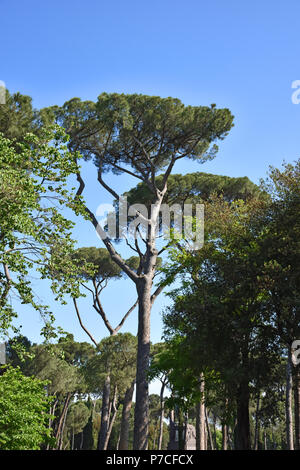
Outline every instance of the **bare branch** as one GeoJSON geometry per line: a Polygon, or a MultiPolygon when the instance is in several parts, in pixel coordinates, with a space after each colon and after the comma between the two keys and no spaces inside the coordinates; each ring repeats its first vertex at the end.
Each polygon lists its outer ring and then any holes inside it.
{"type": "MultiPolygon", "coordinates": [[[[96,230],[106,247],[112,259],[128,276],[131,279],[136,283],[138,281],[138,277],[136,273],[131,269],[117,252],[109,239],[107,235],[98,222],[93,212],[85,205],[84,206],[85,210],[96,230]]],[[[78,171],[77,176],[77,180],[80,184],[76,194],[75,198],[81,195],[84,189],[85,185],[80,173],[78,171]]]]}
{"type": "Polygon", "coordinates": [[[98,344],[97,343],[91,334],[83,324],[80,316],[79,311],[76,300],[73,296],[73,301],[75,308],[76,313],[79,321],[80,325],[82,328],[90,338],[91,340],[95,345],[97,348],[98,344]]]}
{"type": "Polygon", "coordinates": [[[159,285],[153,294],[152,293],[151,300],[151,304],[152,306],[154,302],[158,296],[162,291],[164,288],[163,284],[162,286],[161,284],[160,287],[159,285]]]}
{"type": "Polygon", "coordinates": [[[114,334],[115,333],[114,329],[110,323],[105,313],[101,303],[97,289],[96,283],[93,279],[93,285],[94,283],[96,302],[93,306],[95,309],[100,315],[102,319],[110,334],[114,334]]]}
{"type": "Polygon", "coordinates": [[[120,198],[120,197],[111,187],[106,184],[102,178],[102,172],[101,167],[98,172],[98,180],[101,185],[102,186],[117,200],[121,199],[120,198]]]}
{"type": "Polygon", "coordinates": [[[128,317],[138,304],[138,298],[135,303],[132,306],[127,312],[124,316],[119,324],[115,329],[115,332],[118,332],[120,328],[121,328],[128,317]]]}

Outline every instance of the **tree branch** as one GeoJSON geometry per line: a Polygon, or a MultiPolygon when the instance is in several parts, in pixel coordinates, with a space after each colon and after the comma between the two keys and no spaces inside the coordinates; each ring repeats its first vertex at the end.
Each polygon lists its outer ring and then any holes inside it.
{"type": "Polygon", "coordinates": [[[98,344],[97,343],[91,334],[83,324],[80,316],[79,311],[76,300],[73,296],[73,301],[75,308],[76,313],[79,321],[80,325],[82,328],[90,338],[91,340],[95,345],[97,348],[98,344]]]}
{"type": "MultiPolygon", "coordinates": [[[[84,206],[85,211],[89,217],[89,218],[106,247],[112,259],[128,276],[131,279],[136,283],[139,278],[135,272],[130,268],[122,258],[116,251],[110,240],[108,239],[107,235],[98,222],[93,212],[85,205],[84,206]]],[[[76,194],[75,198],[81,195],[84,189],[85,185],[80,173],[78,171],[77,176],[77,180],[79,183],[79,187],[76,194]]]]}
{"type": "Polygon", "coordinates": [[[121,328],[128,317],[133,310],[134,310],[138,303],[138,298],[135,303],[132,306],[127,312],[124,316],[119,324],[115,329],[115,332],[118,332],[120,328],[121,328]]]}
{"type": "Polygon", "coordinates": [[[152,306],[154,302],[160,293],[161,293],[165,286],[161,285],[157,287],[157,288],[151,296],[151,304],[152,306]]]}

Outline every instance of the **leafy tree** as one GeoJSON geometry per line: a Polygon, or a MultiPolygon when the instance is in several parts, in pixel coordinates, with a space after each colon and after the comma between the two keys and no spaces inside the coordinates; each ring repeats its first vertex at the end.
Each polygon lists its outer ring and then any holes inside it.
{"type": "Polygon", "coordinates": [[[220,198],[213,199],[206,206],[206,224],[207,240],[203,248],[195,254],[178,251],[175,257],[175,272],[179,263],[185,275],[183,295],[175,292],[174,298],[175,304],[165,319],[170,331],[180,332],[192,346],[192,355],[202,357],[202,365],[219,372],[231,396],[236,389],[237,417],[236,444],[237,448],[250,448],[249,405],[250,394],[249,383],[254,380],[263,382],[263,378],[276,359],[277,337],[270,325],[271,312],[265,307],[268,296],[263,277],[264,259],[260,251],[258,242],[266,226],[259,224],[267,201],[250,200],[246,203],[239,202],[229,203],[220,198]]]}
{"type": "MultiPolygon", "coordinates": [[[[279,334],[281,346],[285,349],[287,358],[287,393],[286,409],[287,425],[286,429],[288,448],[293,450],[292,399],[292,345],[293,341],[300,338],[300,295],[299,271],[300,253],[299,246],[300,226],[299,221],[300,199],[300,159],[293,164],[285,164],[282,169],[271,168],[268,179],[264,182],[264,186],[271,196],[272,200],[265,217],[268,229],[261,243],[261,249],[265,255],[265,273],[266,285],[270,292],[269,309],[274,312],[274,325],[279,334]]],[[[300,449],[300,369],[298,364],[294,369],[295,387],[295,424],[296,436],[295,444],[296,448],[300,449]]]]}
{"type": "Polygon", "coordinates": [[[164,429],[164,420],[165,404],[165,400],[164,393],[166,388],[169,384],[169,378],[168,376],[169,370],[164,369],[163,361],[161,361],[161,354],[165,354],[166,344],[164,343],[158,343],[153,345],[152,350],[150,367],[149,371],[150,379],[157,379],[161,382],[160,397],[160,408],[159,423],[160,423],[158,440],[157,449],[160,450],[162,449],[162,445],[164,429]]]}
{"type": "MultiPolygon", "coordinates": [[[[98,442],[99,451],[107,449],[108,444],[113,425],[116,418],[118,409],[123,397],[134,382],[136,359],[136,337],[128,333],[119,333],[106,338],[99,343],[96,356],[90,360],[87,365],[86,374],[90,389],[94,394],[102,394],[101,424],[98,442]],[[111,415],[109,411],[111,405],[112,409],[111,415]]],[[[128,420],[129,416],[126,415],[123,417],[128,420]]],[[[126,428],[128,433],[128,425],[126,428]]]]}
{"type": "MultiPolygon", "coordinates": [[[[167,425],[165,421],[161,421],[161,397],[155,394],[151,394],[149,397],[150,424],[149,427],[149,450],[166,450],[168,446],[169,440],[169,425],[167,425]]],[[[166,409],[166,406],[163,407],[166,409]]]]}
{"type": "MultiPolygon", "coordinates": [[[[253,198],[264,199],[267,197],[267,193],[263,191],[247,177],[232,177],[199,172],[182,174],[170,174],[168,181],[168,185],[166,193],[164,197],[164,203],[171,205],[176,204],[182,205],[185,204],[194,204],[207,201],[214,195],[223,197],[228,202],[232,202],[239,199],[246,200],[253,198]]],[[[129,204],[141,203],[149,207],[153,202],[153,195],[146,183],[142,182],[124,194],[127,198],[129,204]]],[[[161,188],[163,181],[163,175],[158,175],[155,180],[157,187],[161,188]]]]}
{"type": "Polygon", "coordinates": [[[52,418],[49,422],[49,426],[53,429],[56,440],[56,447],[61,450],[64,445],[64,431],[69,410],[75,395],[78,397],[83,396],[89,391],[84,373],[86,365],[93,355],[94,349],[89,343],[76,343],[72,335],[68,334],[65,338],[60,338],[57,344],[47,345],[36,345],[31,348],[34,355],[26,369],[27,374],[33,375],[43,380],[48,380],[47,393],[55,398],[54,399],[51,410],[52,418]]]}
{"type": "Polygon", "coordinates": [[[37,450],[53,441],[51,437],[51,432],[48,428],[49,413],[51,398],[46,396],[45,389],[47,382],[39,380],[35,378],[24,376],[18,368],[9,367],[0,375],[0,448],[3,450],[37,450]]]}
{"type": "Polygon", "coordinates": [[[83,431],[88,422],[91,415],[91,411],[85,402],[81,401],[77,401],[71,405],[71,406],[66,419],[65,434],[65,445],[69,445],[72,450],[74,449],[81,450],[84,445],[84,436],[83,431]]]}
{"type": "Polygon", "coordinates": [[[0,132],[7,138],[16,142],[24,142],[27,133],[31,133],[36,135],[43,136],[44,128],[51,126],[51,114],[47,109],[39,110],[33,108],[31,96],[23,95],[19,92],[11,94],[6,88],[5,93],[5,103],[2,103],[0,109],[0,132]]]}
{"type": "Polygon", "coordinates": [[[16,314],[10,301],[12,295],[18,296],[22,303],[29,303],[41,314],[45,321],[44,333],[51,335],[53,331],[50,325],[54,318],[48,307],[40,303],[35,296],[31,286],[29,275],[34,268],[39,274],[40,278],[52,278],[52,289],[56,294],[57,299],[62,298],[63,292],[75,290],[74,278],[75,266],[69,263],[64,276],[59,280],[53,278],[54,267],[58,270],[64,256],[74,248],[71,233],[72,223],[62,215],[56,204],[73,209],[76,213],[80,212],[80,200],[74,201],[74,193],[66,188],[66,182],[69,175],[77,171],[77,165],[65,145],[67,138],[63,131],[57,127],[52,130],[44,130],[40,137],[29,134],[25,136],[22,143],[14,142],[0,135],[0,216],[1,220],[0,239],[0,309],[0,329],[2,336],[7,333],[16,314]]]}
{"type": "Polygon", "coordinates": [[[37,113],[32,106],[32,98],[28,96],[17,93],[11,95],[7,89],[5,103],[0,106],[0,132],[6,137],[10,139],[15,139],[19,141],[23,140],[26,133],[34,131],[34,123],[37,113]]]}

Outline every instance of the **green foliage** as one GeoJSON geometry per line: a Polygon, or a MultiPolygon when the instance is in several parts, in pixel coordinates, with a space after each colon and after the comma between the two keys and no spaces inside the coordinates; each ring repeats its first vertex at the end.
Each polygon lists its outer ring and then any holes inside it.
{"type": "Polygon", "coordinates": [[[16,139],[19,141],[23,139],[25,134],[34,130],[34,123],[36,115],[36,111],[32,107],[32,98],[28,96],[22,95],[20,93],[10,94],[8,90],[6,90],[6,95],[5,104],[1,104],[0,111],[0,132],[4,134],[4,136],[10,139],[16,139]]]}
{"type": "Polygon", "coordinates": [[[214,157],[217,150],[216,144],[211,146],[212,141],[224,138],[232,126],[233,117],[228,109],[217,109],[214,104],[210,107],[202,107],[184,106],[179,99],[134,94],[132,95],[101,93],[96,103],[88,101],[82,102],[79,98],[75,98],[65,103],[61,108],[57,107],[50,108],[58,122],[64,127],[71,138],[71,148],[78,150],[87,158],[94,157],[96,165],[105,170],[113,168],[114,173],[123,172],[122,165],[128,165],[137,171],[136,175],[145,180],[152,172],[153,168],[160,172],[169,164],[171,157],[175,155],[179,158],[188,157],[202,162],[214,157]]]}
{"type": "Polygon", "coordinates": [[[66,433],[69,439],[72,440],[72,437],[77,434],[82,432],[88,421],[91,414],[91,411],[85,402],[81,401],[77,401],[71,405],[70,409],[67,416],[66,427],[66,433]]]}
{"type": "Polygon", "coordinates": [[[271,168],[269,178],[265,181],[264,186],[272,196],[272,201],[266,213],[264,223],[268,227],[260,244],[261,250],[264,254],[264,278],[266,286],[270,293],[269,308],[276,312],[275,324],[280,334],[282,342],[285,346],[300,337],[300,274],[299,270],[300,262],[300,224],[299,220],[300,202],[300,159],[294,165],[286,164],[280,169],[271,168]]]}
{"type": "Polygon", "coordinates": [[[87,364],[85,374],[91,390],[95,393],[101,393],[106,376],[110,374],[111,387],[117,386],[118,393],[122,396],[130,385],[135,377],[136,369],[137,338],[129,333],[120,333],[102,339],[97,348],[97,354],[87,364]]]}
{"type": "Polygon", "coordinates": [[[18,368],[16,369],[9,367],[0,377],[0,448],[3,450],[36,450],[47,444],[52,442],[50,430],[48,428],[49,410],[51,399],[46,396],[45,387],[47,383],[31,377],[25,377],[18,368]]]}
{"type": "MultiPolygon", "coordinates": [[[[149,428],[149,450],[156,450],[158,447],[159,432],[160,424],[160,397],[154,393],[149,396],[149,421],[150,419],[149,428]]],[[[167,448],[169,438],[168,427],[165,422],[163,425],[163,431],[162,448],[163,450],[167,448]]]]}
{"type": "Polygon", "coordinates": [[[22,303],[30,304],[44,317],[45,327],[42,331],[50,337],[54,333],[51,324],[54,318],[48,307],[36,300],[31,287],[30,274],[33,269],[43,278],[49,278],[53,281],[51,287],[57,298],[63,301],[63,293],[78,292],[74,275],[77,267],[72,263],[64,264],[64,276],[55,276],[62,268],[62,262],[73,249],[73,241],[70,234],[73,224],[61,214],[61,207],[71,208],[76,214],[82,213],[81,200],[75,197],[74,189],[67,189],[67,178],[78,170],[75,157],[68,152],[66,147],[67,137],[61,129],[57,127],[51,130],[43,130],[39,137],[30,134],[24,135],[22,143],[6,139],[0,133],[0,216],[1,220],[0,239],[0,262],[3,269],[0,273],[0,332],[5,336],[12,325],[12,321],[16,314],[10,301],[10,294],[17,295],[22,303]]]}
{"type": "MultiPolygon", "coordinates": [[[[231,409],[231,422],[236,409],[235,400],[239,399],[239,386],[247,387],[250,397],[262,393],[259,421],[265,428],[277,426],[282,418],[282,404],[284,389],[284,374],[282,363],[287,346],[299,336],[300,305],[299,300],[299,201],[300,161],[293,165],[285,165],[283,170],[271,169],[269,179],[262,187],[264,197],[233,201],[213,194],[205,204],[205,244],[201,250],[192,253],[177,245],[170,249],[171,263],[163,269],[166,274],[166,284],[170,284],[176,276],[181,275],[181,286],[171,294],[174,304],[165,312],[164,319],[169,355],[177,342],[188,355],[181,354],[179,359],[186,363],[186,370],[190,367],[197,373],[207,370],[217,374],[216,386],[212,395],[212,384],[206,382],[206,403],[208,394],[217,399],[216,403],[222,405],[222,391],[227,399],[227,412],[231,409]]],[[[181,378],[182,368],[175,364],[174,369],[181,378]]],[[[185,390],[182,396],[188,396],[185,390]]]]}
{"type": "MultiPolygon", "coordinates": [[[[176,204],[195,204],[207,201],[213,196],[223,196],[224,200],[231,202],[238,199],[246,200],[254,197],[259,198],[265,198],[267,193],[263,191],[246,177],[232,177],[199,172],[183,175],[179,174],[170,174],[168,181],[168,187],[164,199],[164,203],[169,205],[176,204]]],[[[148,187],[144,182],[139,184],[124,194],[127,198],[129,205],[138,203],[150,206],[153,201],[153,195],[148,187]]],[[[162,189],[163,179],[163,175],[156,176],[156,184],[159,189],[162,189]]]]}
{"type": "Polygon", "coordinates": [[[122,272],[120,268],[112,261],[110,256],[108,252],[105,248],[87,247],[83,247],[76,250],[72,256],[75,262],[82,266],[82,270],[80,274],[87,280],[93,279],[99,282],[110,279],[117,279],[121,277],[122,272]]]}

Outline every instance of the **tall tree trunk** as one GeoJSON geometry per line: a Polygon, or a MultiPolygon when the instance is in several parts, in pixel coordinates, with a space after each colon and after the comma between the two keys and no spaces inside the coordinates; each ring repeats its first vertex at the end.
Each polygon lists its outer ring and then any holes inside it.
{"type": "Polygon", "coordinates": [[[231,450],[235,450],[235,434],[233,429],[229,426],[228,427],[228,439],[229,449],[231,450]]]}
{"type": "Polygon", "coordinates": [[[209,424],[207,410],[205,407],[205,417],[207,432],[209,440],[210,448],[212,450],[214,450],[214,445],[212,437],[211,430],[209,424]]]}
{"type": "Polygon", "coordinates": [[[267,438],[266,429],[264,429],[264,450],[268,450],[267,447],[267,438]]]}
{"type": "Polygon", "coordinates": [[[184,428],[183,435],[184,433],[183,442],[183,449],[186,450],[187,448],[187,434],[188,418],[188,414],[186,411],[184,419],[184,428]]]}
{"type": "Polygon", "coordinates": [[[287,450],[294,450],[293,435],[293,427],[292,404],[292,390],[293,386],[292,373],[292,363],[291,350],[289,346],[288,351],[288,355],[286,367],[286,432],[287,450]]]}
{"type": "Polygon", "coordinates": [[[59,450],[62,450],[63,444],[63,437],[65,426],[67,416],[69,407],[70,405],[71,398],[71,394],[70,392],[66,408],[65,410],[63,422],[61,431],[60,444],[59,450]]]}
{"type": "Polygon", "coordinates": [[[250,432],[249,409],[249,384],[246,379],[241,382],[238,390],[237,403],[237,415],[236,438],[236,450],[250,450],[250,432]]]}
{"type": "Polygon", "coordinates": [[[108,445],[112,430],[116,417],[118,409],[117,405],[116,407],[117,395],[117,387],[115,387],[113,397],[111,409],[111,414],[109,424],[105,438],[103,451],[104,450],[107,450],[108,445]]]}
{"type": "Polygon", "coordinates": [[[137,361],[136,384],[136,398],[134,424],[134,437],[133,450],[147,450],[148,440],[149,410],[148,396],[149,394],[148,375],[150,352],[150,324],[151,302],[151,296],[152,278],[151,281],[147,278],[143,277],[137,282],[137,288],[139,303],[139,307],[138,316],[139,320],[138,331],[138,346],[137,361]]]}
{"type": "Polygon", "coordinates": [[[59,423],[56,435],[57,443],[57,449],[60,450],[62,449],[63,439],[63,433],[67,414],[71,397],[71,393],[68,393],[66,397],[59,423]]]}
{"type": "Polygon", "coordinates": [[[184,418],[182,410],[179,407],[178,412],[178,449],[180,450],[184,450],[184,418]]]}
{"type": "Polygon", "coordinates": [[[50,411],[49,413],[51,417],[51,415],[54,416],[54,418],[52,418],[50,417],[49,420],[48,429],[52,429],[51,428],[53,424],[53,422],[55,418],[55,414],[56,408],[59,401],[57,398],[56,398],[52,407],[50,407],[50,411]]]}
{"type": "Polygon", "coordinates": [[[225,387],[224,393],[225,391],[224,408],[224,409],[221,421],[222,431],[222,450],[228,450],[229,431],[227,421],[228,423],[228,402],[227,391],[225,387]]]}
{"type": "Polygon", "coordinates": [[[217,450],[217,438],[216,423],[217,419],[215,414],[213,412],[213,435],[214,449],[217,450]]]}
{"type": "Polygon", "coordinates": [[[121,422],[120,439],[118,449],[121,450],[128,450],[129,429],[130,421],[130,413],[131,411],[133,394],[134,390],[135,380],[134,380],[131,385],[126,391],[123,403],[122,415],[121,422]]]}
{"type": "Polygon", "coordinates": [[[160,394],[160,426],[159,431],[158,446],[158,450],[161,450],[162,446],[163,434],[164,414],[164,408],[165,402],[164,395],[165,383],[163,382],[161,387],[160,394]]]}
{"type": "Polygon", "coordinates": [[[205,375],[201,374],[200,379],[200,383],[199,385],[201,397],[200,401],[197,403],[196,408],[196,449],[199,450],[206,450],[205,435],[205,401],[204,397],[205,389],[204,376],[205,375]]]}
{"type": "Polygon", "coordinates": [[[101,422],[98,440],[98,450],[104,450],[104,448],[106,437],[108,431],[109,419],[110,397],[110,377],[111,376],[107,375],[103,389],[102,403],[101,414],[101,422]]]}
{"type": "Polygon", "coordinates": [[[223,423],[222,424],[222,450],[227,450],[228,448],[228,428],[227,424],[223,423]]]}
{"type": "Polygon", "coordinates": [[[170,410],[169,415],[169,440],[168,449],[173,450],[170,446],[171,445],[175,442],[175,425],[174,427],[175,419],[175,414],[174,410],[170,410]]]}
{"type": "Polygon", "coordinates": [[[294,410],[295,430],[295,448],[296,450],[300,450],[300,365],[295,366],[294,390],[294,410]]]}
{"type": "Polygon", "coordinates": [[[253,445],[254,450],[258,450],[259,438],[259,416],[260,398],[260,393],[259,391],[256,402],[255,422],[255,430],[254,443],[254,447],[253,445]]]}
{"type": "Polygon", "coordinates": [[[150,355],[150,321],[151,309],[155,296],[151,298],[151,291],[156,268],[158,252],[156,246],[157,229],[159,220],[159,213],[163,198],[167,190],[166,181],[162,190],[157,193],[155,202],[151,206],[151,221],[148,225],[147,243],[147,247],[145,255],[141,257],[143,276],[135,280],[138,297],[138,346],[137,361],[136,384],[136,398],[134,424],[134,439],[133,450],[147,450],[148,444],[149,408],[149,394],[148,375],[150,355]]]}

